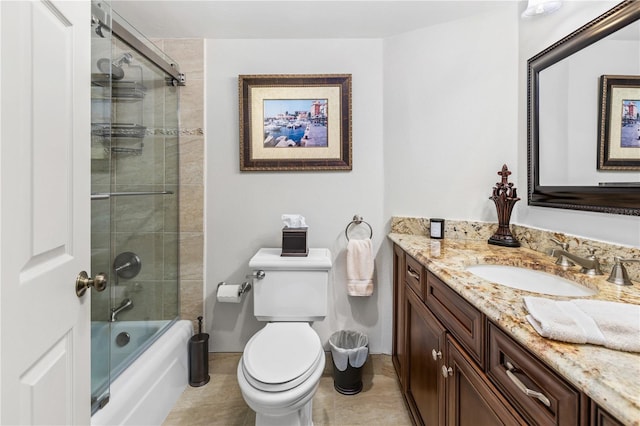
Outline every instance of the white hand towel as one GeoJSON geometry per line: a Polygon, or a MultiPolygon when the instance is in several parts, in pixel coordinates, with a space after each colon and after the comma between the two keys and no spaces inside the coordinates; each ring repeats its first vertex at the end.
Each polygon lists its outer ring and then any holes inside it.
{"type": "Polygon", "coordinates": [[[529,314],[526,318],[541,336],[557,340],[574,343],[586,343],[600,345],[613,349],[634,352],[640,352],[640,305],[593,300],[579,300],[561,301],[529,296],[524,298],[524,302],[529,314]]]}
{"type": "Polygon", "coordinates": [[[373,283],[374,263],[372,243],[371,239],[361,239],[363,240],[350,239],[347,245],[347,285],[348,295],[353,296],[370,296],[373,292],[373,283]]]}

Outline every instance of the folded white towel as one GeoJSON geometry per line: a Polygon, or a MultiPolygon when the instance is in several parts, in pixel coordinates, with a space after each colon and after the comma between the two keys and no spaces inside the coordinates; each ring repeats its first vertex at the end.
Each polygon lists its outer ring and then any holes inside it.
{"type": "Polygon", "coordinates": [[[529,296],[524,298],[524,302],[529,314],[526,318],[537,332],[544,337],[572,343],[586,343],[600,345],[613,349],[634,352],[640,352],[640,305],[593,300],[579,300],[561,301],[529,296]]]}
{"type": "Polygon", "coordinates": [[[347,245],[347,285],[348,295],[353,296],[370,296],[373,292],[373,283],[374,263],[372,243],[371,239],[361,239],[363,240],[350,239],[347,245]]]}

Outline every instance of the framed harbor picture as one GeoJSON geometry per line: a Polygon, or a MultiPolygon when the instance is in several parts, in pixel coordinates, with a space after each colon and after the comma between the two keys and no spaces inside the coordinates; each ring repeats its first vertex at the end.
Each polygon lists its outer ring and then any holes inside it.
{"type": "Polygon", "coordinates": [[[621,76],[603,75],[600,79],[600,102],[598,148],[598,159],[597,168],[603,170],[636,171],[640,170],[640,76],[621,76]]]}
{"type": "Polygon", "coordinates": [[[240,75],[238,79],[239,95],[240,171],[347,170],[352,170],[351,109],[351,74],[324,74],[320,75],[240,75]]]}

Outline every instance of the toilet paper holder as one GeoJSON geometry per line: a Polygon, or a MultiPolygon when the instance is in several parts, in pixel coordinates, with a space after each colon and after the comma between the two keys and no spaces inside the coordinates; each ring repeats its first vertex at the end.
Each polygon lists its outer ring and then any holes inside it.
{"type": "MultiPolygon", "coordinates": [[[[238,290],[238,296],[240,297],[244,295],[246,293],[251,290],[252,286],[251,283],[247,282],[243,282],[240,286],[238,290]]],[[[227,283],[223,281],[218,283],[217,288],[217,290],[220,286],[227,285],[227,283]]]]}

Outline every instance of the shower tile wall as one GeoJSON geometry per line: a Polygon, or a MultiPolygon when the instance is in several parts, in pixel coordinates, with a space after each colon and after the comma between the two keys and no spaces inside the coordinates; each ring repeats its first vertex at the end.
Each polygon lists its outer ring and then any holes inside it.
{"type": "Polygon", "coordinates": [[[175,237],[180,239],[179,279],[180,289],[180,315],[182,319],[190,319],[197,325],[196,317],[203,314],[203,295],[204,229],[203,225],[204,187],[203,163],[204,155],[204,43],[203,39],[153,39],[154,44],[179,63],[181,72],[186,73],[187,85],[180,88],[180,102],[179,113],[180,123],[179,146],[179,233],[175,237]]]}
{"type": "MultiPolygon", "coordinates": [[[[111,201],[111,220],[112,242],[116,255],[125,251],[136,253],[142,261],[142,268],[139,274],[132,278],[112,277],[113,288],[114,306],[118,306],[126,296],[134,302],[134,309],[123,311],[117,318],[123,320],[142,320],[173,319],[180,313],[177,304],[177,196],[168,195],[162,196],[146,196],[114,197],[111,201]]],[[[114,116],[117,122],[128,121],[146,125],[146,134],[140,156],[117,152],[112,158],[112,184],[115,192],[176,190],[178,159],[176,155],[178,140],[178,122],[175,112],[178,106],[178,88],[167,86],[164,76],[154,67],[140,59],[142,65],[139,77],[146,88],[146,93],[141,102],[118,102],[114,104],[114,116]]],[[[126,72],[132,72],[137,68],[132,66],[126,72]]],[[[121,140],[114,139],[114,143],[120,144],[121,140]]],[[[117,46],[122,50],[127,46],[117,46]]]]}

